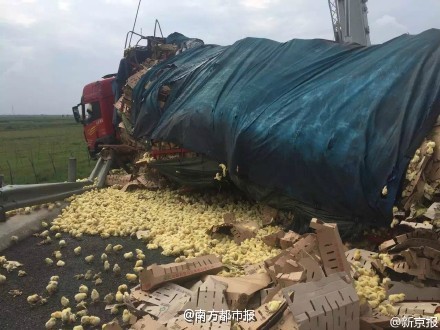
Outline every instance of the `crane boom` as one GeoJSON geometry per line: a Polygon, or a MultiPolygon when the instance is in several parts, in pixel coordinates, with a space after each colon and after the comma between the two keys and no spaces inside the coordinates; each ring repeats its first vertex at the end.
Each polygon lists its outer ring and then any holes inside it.
{"type": "Polygon", "coordinates": [[[369,33],[368,19],[367,17],[368,9],[366,5],[367,0],[328,0],[332,23],[335,41],[340,43],[349,42],[354,42],[366,46],[371,45],[369,33]]]}

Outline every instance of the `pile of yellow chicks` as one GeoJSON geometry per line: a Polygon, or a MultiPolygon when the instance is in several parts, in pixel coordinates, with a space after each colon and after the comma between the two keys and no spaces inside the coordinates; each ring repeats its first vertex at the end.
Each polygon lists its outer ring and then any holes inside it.
{"type": "Polygon", "coordinates": [[[144,190],[131,192],[125,192],[111,188],[100,190],[93,190],[69,199],[70,203],[53,222],[50,231],[55,232],[66,232],[75,237],[79,237],[84,234],[99,235],[104,238],[112,236],[128,236],[133,235],[138,231],[148,231],[142,236],[148,240],[147,249],[153,249],[162,248],[164,255],[177,257],[177,262],[190,258],[210,254],[214,254],[220,257],[225,265],[230,265],[231,272],[225,272],[224,275],[237,275],[241,271],[236,267],[248,264],[258,263],[278,254],[279,250],[264,244],[260,237],[279,231],[279,227],[271,226],[260,228],[254,228],[257,237],[245,241],[239,245],[226,235],[218,235],[211,237],[207,232],[212,226],[222,224],[224,213],[233,212],[238,222],[255,221],[261,221],[261,215],[257,205],[245,202],[236,202],[225,194],[209,196],[195,194],[191,195],[183,195],[168,189],[153,191],[144,190]]]}
{"type": "MultiPolygon", "coordinates": [[[[390,279],[386,277],[381,280],[380,276],[376,272],[373,268],[368,269],[362,266],[359,262],[361,255],[359,250],[356,250],[354,254],[354,261],[352,264],[354,270],[355,288],[360,300],[360,305],[369,305],[374,310],[384,315],[391,316],[397,315],[398,311],[394,305],[397,303],[405,300],[405,296],[403,293],[399,294],[389,295],[387,298],[387,286],[390,281],[390,279]]],[[[384,253],[372,255],[372,258],[377,260],[380,263],[387,266],[392,267],[392,262],[390,256],[384,253]]]]}

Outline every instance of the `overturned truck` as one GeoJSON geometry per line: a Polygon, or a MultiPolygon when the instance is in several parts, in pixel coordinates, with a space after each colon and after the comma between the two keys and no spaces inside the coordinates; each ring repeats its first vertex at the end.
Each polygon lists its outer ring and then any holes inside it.
{"type": "Polygon", "coordinates": [[[438,186],[440,153],[436,122],[440,114],[440,30],[432,29],[417,35],[404,35],[380,45],[365,47],[354,44],[341,44],[322,39],[306,40],[296,39],[283,43],[266,39],[246,38],[228,46],[206,45],[200,40],[187,38],[176,32],[161,41],[154,39],[147,55],[140,62],[136,56],[136,48],[126,50],[126,57],[121,63],[123,69],[130,59],[136,73],[120,69],[115,81],[117,133],[123,144],[135,149],[150,152],[154,159],[147,164],[180,183],[202,185],[231,182],[255,200],[264,202],[277,208],[291,210],[308,218],[312,216],[339,223],[341,230],[360,230],[365,225],[389,225],[393,217],[393,206],[399,205],[407,209],[424,199],[435,200],[438,186]],[[171,155],[168,159],[157,155],[171,155]]]}

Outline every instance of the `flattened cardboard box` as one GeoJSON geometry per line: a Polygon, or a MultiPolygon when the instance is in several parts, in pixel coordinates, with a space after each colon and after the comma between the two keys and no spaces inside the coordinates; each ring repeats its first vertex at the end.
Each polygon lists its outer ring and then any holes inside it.
{"type": "Polygon", "coordinates": [[[139,276],[142,290],[148,291],[153,289],[164,283],[173,281],[174,282],[185,281],[200,276],[210,274],[215,274],[222,270],[223,266],[218,257],[214,255],[207,255],[186,260],[185,262],[162,265],[158,265],[154,264],[140,271],[139,276]]]}
{"type": "Polygon", "coordinates": [[[398,315],[421,315],[432,316],[437,313],[440,309],[440,303],[436,302],[403,302],[401,303],[396,303],[395,306],[398,311],[398,315]]]}
{"type": "Polygon", "coordinates": [[[413,300],[420,301],[440,301],[440,287],[422,287],[409,283],[392,281],[388,284],[387,293],[389,295],[394,294],[405,293],[405,300],[409,301],[413,300]]]}
{"type": "Polygon", "coordinates": [[[201,310],[208,313],[205,320],[201,320],[193,321],[192,325],[206,329],[216,329],[223,330],[230,329],[231,325],[231,320],[222,321],[217,313],[213,313],[213,311],[222,311],[229,310],[225,296],[227,285],[214,279],[213,276],[207,276],[205,281],[192,296],[190,300],[182,309],[182,311],[189,309],[194,311],[201,310]]]}
{"type": "Polygon", "coordinates": [[[144,312],[156,317],[159,324],[164,324],[169,320],[173,318],[190,299],[193,293],[192,291],[173,283],[167,283],[162,286],[153,292],[137,306],[136,310],[144,312]]]}
{"type": "Polygon", "coordinates": [[[118,184],[119,185],[123,186],[125,185],[131,181],[131,175],[116,175],[109,174],[106,178],[106,185],[111,186],[118,184]]]}
{"type": "Polygon", "coordinates": [[[132,325],[130,329],[137,330],[148,330],[152,329],[157,330],[166,330],[167,328],[163,325],[154,320],[154,319],[150,317],[152,316],[146,315],[145,316],[139,319],[136,323],[132,325]]]}
{"type": "Polygon", "coordinates": [[[383,242],[379,247],[379,251],[386,251],[392,248],[396,251],[397,250],[402,250],[411,246],[417,247],[422,245],[419,243],[423,241],[411,241],[411,244],[408,244],[403,247],[399,247],[398,245],[403,243],[411,239],[423,239],[432,242],[428,245],[435,249],[440,250],[439,242],[440,238],[440,234],[436,233],[431,230],[421,229],[417,229],[409,233],[397,236],[393,239],[383,242]],[[432,243],[435,246],[431,246],[432,243]]]}
{"type": "Polygon", "coordinates": [[[244,320],[238,323],[241,329],[250,330],[256,330],[260,329],[267,328],[268,323],[274,318],[278,316],[283,316],[277,313],[282,312],[286,309],[286,304],[285,300],[282,296],[281,291],[279,291],[274,295],[272,300],[280,301],[282,303],[278,307],[277,311],[270,311],[268,306],[269,302],[263,304],[255,310],[255,319],[249,322],[244,320]]]}
{"type": "Polygon", "coordinates": [[[266,272],[265,266],[264,262],[261,262],[261,263],[244,266],[244,268],[243,269],[246,275],[250,275],[258,273],[261,273],[262,271],[266,272]]]}
{"type": "Polygon", "coordinates": [[[245,309],[248,302],[252,295],[268,286],[272,280],[266,272],[262,274],[249,275],[241,277],[237,277],[233,278],[210,275],[209,276],[218,281],[227,284],[226,295],[226,299],[230,310],[240,310],[245,309]]]}
{"type": "Polygon", "coordinates": [[[295,284],[282,290],[284,296],[297,324],[300,330],[355,330],[359,329],[359,322],[360,312],[359,299],[348,274],[344,272],[339,272],[323,278],[319,281],[295,284]]]}

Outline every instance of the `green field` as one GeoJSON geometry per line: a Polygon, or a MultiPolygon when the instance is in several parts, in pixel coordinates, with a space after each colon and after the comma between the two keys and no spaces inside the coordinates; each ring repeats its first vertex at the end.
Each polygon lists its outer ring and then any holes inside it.
{"type": "Polygon", "coordinates": [[[77,178],[83,178],[89,175],[94,165],[94,161],[89,159],[86,144],[83,136],[82,125],[75,122],[73,116],[60,116],[39,115],[37,116],[0,116],[0,174],[4,174],[4,179],[7,184],[41,183],[63,181],[67,180],[67,165],[69,157],[75,157],[77,161],[77,178]]]}

